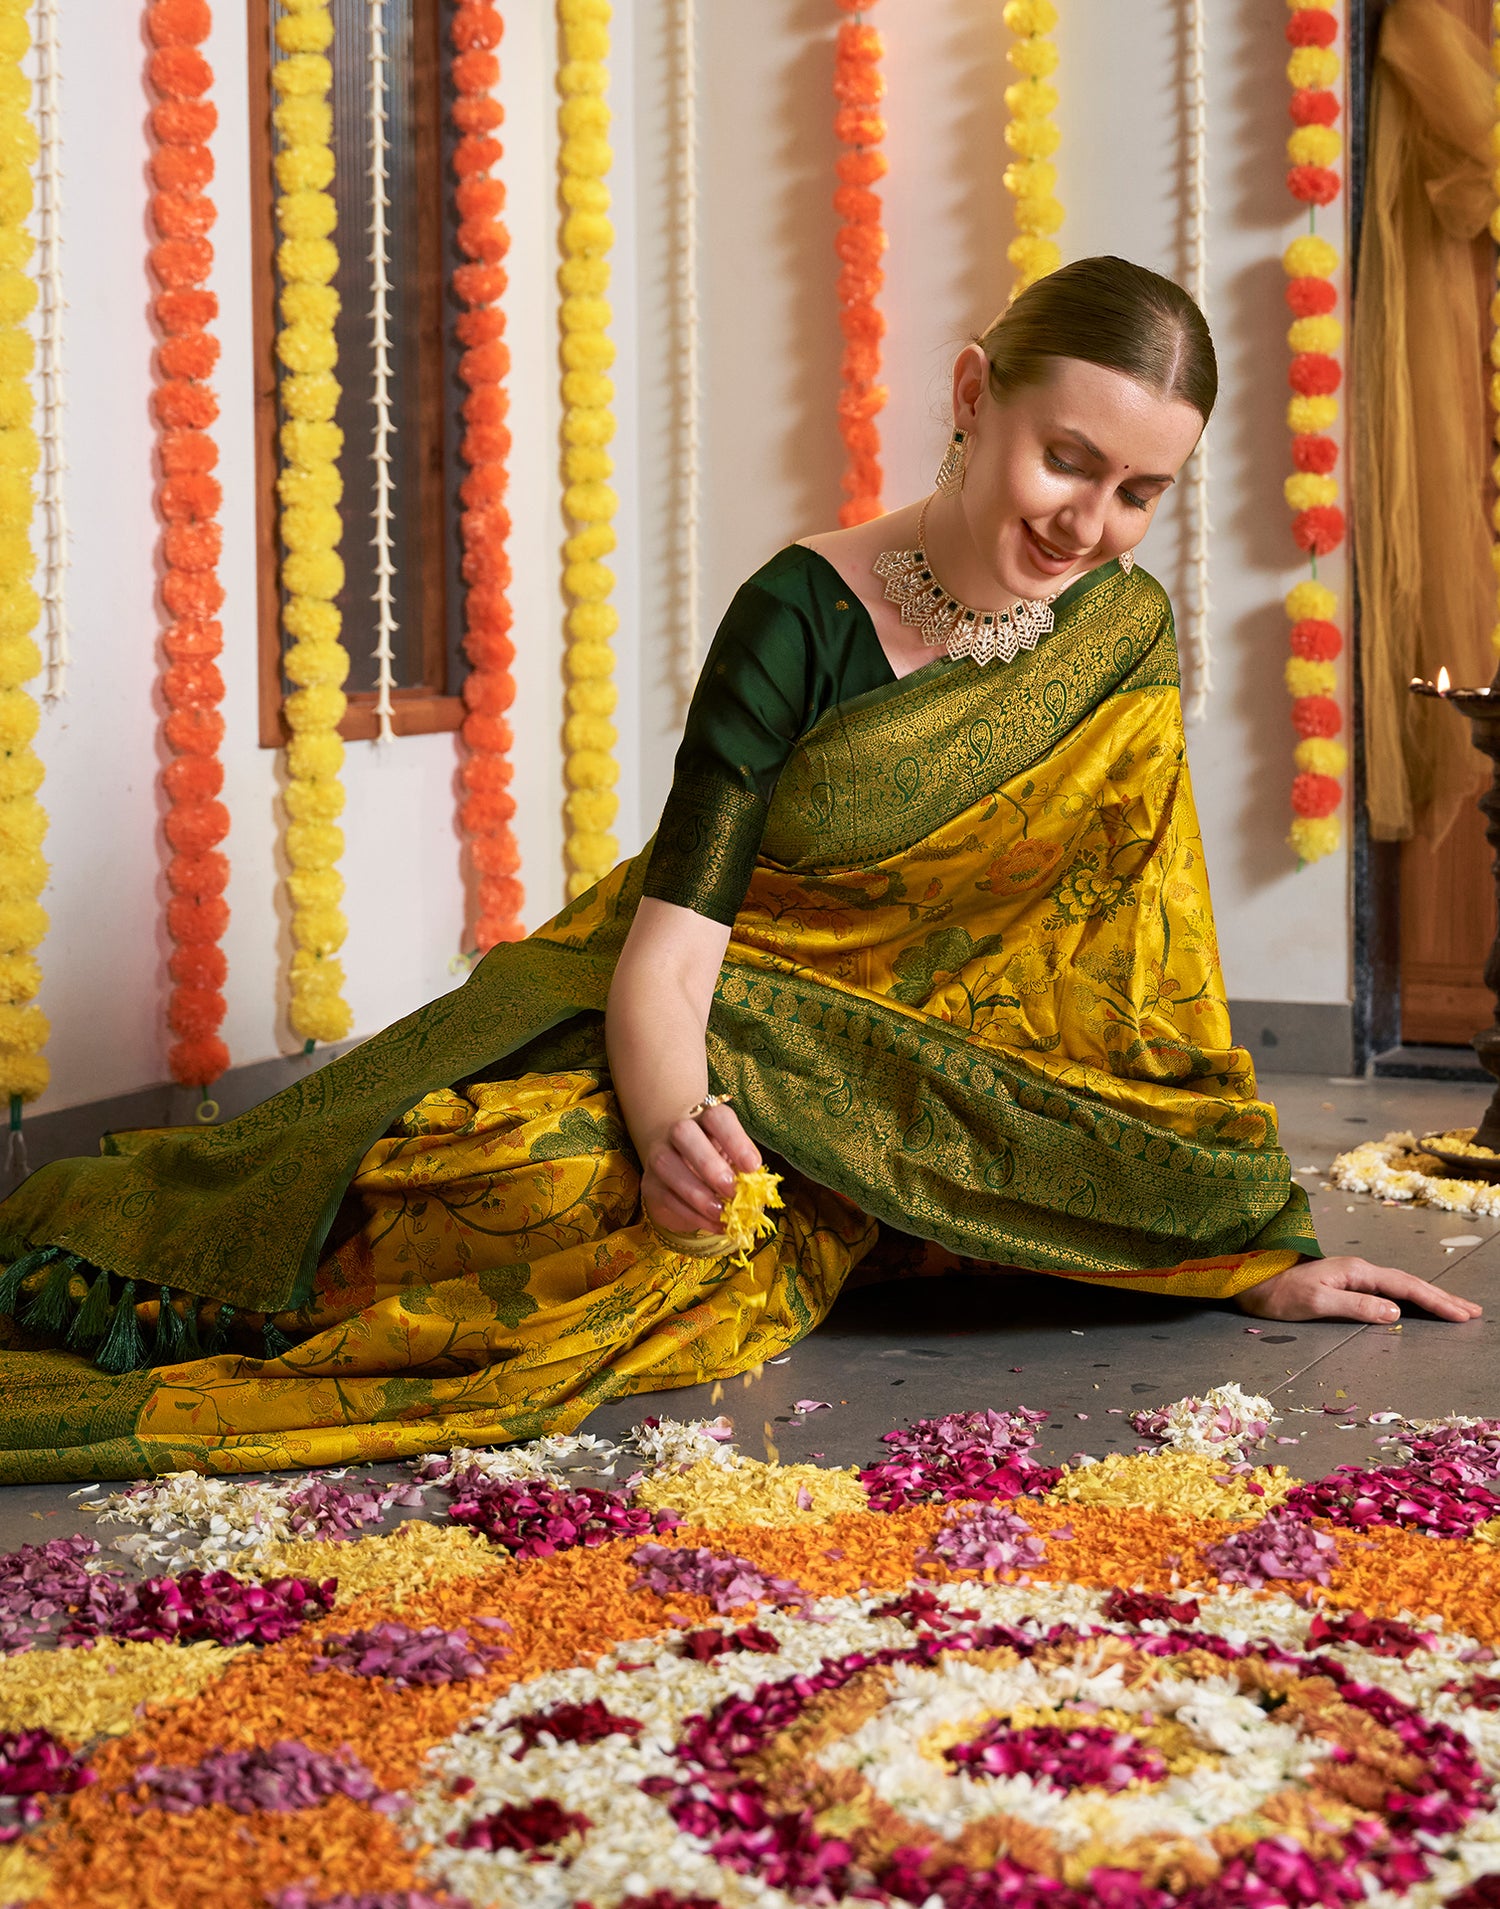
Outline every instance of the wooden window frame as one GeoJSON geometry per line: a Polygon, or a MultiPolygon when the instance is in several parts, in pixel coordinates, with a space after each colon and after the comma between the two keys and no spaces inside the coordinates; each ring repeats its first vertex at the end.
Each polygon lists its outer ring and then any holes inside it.
{"type": "MultiPolygon", "coordinates": [[[[275,198],[271,73],[271,0],[248,0],[251,175],[259,741],[261,747],[284,748],[290,734],[283,711],[279,513],[276,485],[279,468],[276,339],[275,198]]],[[[447,510],[447,462],[454,425],[447,395],[445,218],[418,221],[424,349],[417,407],[429,468],[420,504],[424,548],[441,552],[456,532],[447,510]]],[[[453,587],[448,563],[432,562],[423,568],[421,646],[423,685],[392,690],[392,726],[397,736],[458,731],[464,716],[463,697],[451,688],[448,593],[453,587]]],[[[416,83],[421,97],[442,99],[442,0],[417,0],[416,83]]],[[[418,123],[418,193],[425,201],[446,204],[445,153],[441,115],[423,115],[418,123]]],[[[346,740],[373,740],[377,735],[376,690],[351,691],[339,734],[346,740]]]]}

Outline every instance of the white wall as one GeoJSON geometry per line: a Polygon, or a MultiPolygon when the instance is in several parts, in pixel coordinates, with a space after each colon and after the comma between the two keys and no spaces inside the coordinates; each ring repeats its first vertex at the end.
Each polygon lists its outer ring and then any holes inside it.
{"type": "MultiPolygon", "coordinates": [[[[73,692],[43,715],[53,930],[42,950],[55,1082],[43,1108],[78,1104],[164,1078],[166,988],[152,455],[144,58],[138,7],[89,3],[63,9],[73,692]]],[[[1280,597],[1296,575],[1280,491],[1288,461],[1281,247],[1296,225],[1282,182],[1285,90],[1281,11],[1260,0],[1209,0],[1213,311],[1225,382],[1214,431],[1218,693],[1191,745],[1231,995],[1261,999],[1345,1001],[1349,961],[1345,858],[1297,874],[1283,845],[1291,764],[1280,597]]],[[[838,499],[830,68],[828,0],[701,0],[705,637],[739,581],[784,542],[832,522],[838,499]]],[[[946,368],[953,348],[997,311],[1008,287],[1001,0],[884,0],[874,17],[889,45],[887,503],[925,489],[941,451],[946,368]]],[[[667,786],[681,709],[671,670],[677,511],[669,176],[670,61],[664,0],[631,0],[618,11],[612,95],[616,126],[621,821],[624,852],[649,835],[667,786]]],[[[549,7],[509,7],[502,59],[510,235],[518,817],[531,926],[561,901],[560,662],[554,39],[549,7]]],[[[215,9],[216,139],[226,606],[226,797],[233,813],[228,1043],[237,1064],[290,1050],[281,980],[287,949],[277,854],[278,757],[257,746],[247,81],[242,8],[215,9]]],[[[1059,31],[1065,252],[1114,251],[1181,271],[1180,9],[1173,0],[1073,0],[1059,31]]],[[[347,775],[348,993],[362,1035],[451,985],[464,922],[454,810],[455,739],[442,736],[349,746],[347,775]]],[[[1163,515],[1144,557],[1182,601],[1175,525],[1163,515]]]]}
{"type": "MultiPolygon", "coordinates": [[[[1284,10],[1266,0],[1208,0],[1211,315],[1221,360],[1222,398],[1213,429],[1213,587],[1217,693],[1189,742],[1231,997],[1339,1003],[1350,995],[1346,855],[1298,872],[1285,843],[1294,741],[1281,674],[1288,647],[1282,595],[1301,574],[1280,489],[1290,465],[1281,249],[1301,224],[1284,185],[1286,117],[1284,10]]],[[[823,0],[760,0],[752,7],[703,8],[705,467],[706,608],[722,610],[738,581],[783,543],[833,523],[842,457],[833,415],[837,363],[829,48],[834,10],[823,0]]],[[[885,0],[870,16],[887,40],[886,357],[891,399],[882,421],[889,507],[928,488],[946,437],[946,378],[953,351],[1001,308],[1013,277],[1003,251],[1013,232],[1003,185],[1006,66],[1002,0],[885,0]]],[[[1114,251],[1175,276],[1184,273],[1180,0],[1074,0],[1060,9],[1060,195],[1067,209],[1065,257],[1114,251]]],[[[644,188],[659,179],[667,68],[658,6],[640,8],[644,188]]],[[[647,663],[643,834],[665,793],[677,706],[657,663],[647,663]]],[[[644,365],[642,448],[642,497],[671,489],[669,365],[644,365]]],[[[1159,515],[1141,554],[1186,611],[1180,531],[1169,508],[1159,515]]],[[[643,220],[643,287],[656,288],[643,335],[670,323],[664,235],[643,220]]],[[[646,524],[645,573],[670,595],[670,526],[646,524]]],[[[1321,572],[1342,597],[1347,581],[1341,552],[1321,572]]]]}

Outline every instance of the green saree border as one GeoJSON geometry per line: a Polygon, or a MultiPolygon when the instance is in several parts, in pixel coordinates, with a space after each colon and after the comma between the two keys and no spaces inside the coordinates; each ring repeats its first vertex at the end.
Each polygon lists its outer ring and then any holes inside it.
{"type": "Polygon", "coordinates": [[[153,1470],[144,1446],[134,1436],[142,1409],[158,1381],[153,1371],[138,1371],[107,1379],[77,1357],[56,1352],[4,1351],[6,1382],[4,1411],[0,1415],[0,1477],[7,1483],[49,1482],[56,1479],[144,1477],[153,1470]]]}
{"type": "Polygon", "coordinates": [[[1318,1255],[1306,1203],[1268,1117],[1259,1145],[1193,1143],[1112,1109],[1085,1091],[1043,1083],[1000,1052],[862,996],[845,995],[819,981],[737,965],[731,957],[721,974],[709,1023],[709,1054],[716,1091],[731,1092],[752,1133],[796,1167],[899,1230],[936,1241],[962,1256],[1045,1271],[1154,1271],[1190,1259],[1283,1248],[1318,1255]]]}
{"type": "Polygon", "coordinates": [[[1180,676],[1170,603],[1160,585],[1142,571],[1128,576],[1116,571],[1091,584],[1052,636],[1007,665],[954,667],[865,693],[829,710],[803,737],[775,789],[762,844],[764,859],[787,872],[830,874],[903,854],[1012,778],[1041,763],[1065,736],[1114,697],[1148,689],[1176,692],[1180,676]]]}
{"type": "MultiPolygon", "coordinates": [[[[880,704],[948,673],[956,667],[955,659],[940,653],[932,661],[902,676],[850,698],[835,706],[837,710],[853,710],[880,704]]],[[[1113,578],[1125,576],[1117,560],[1113,559],[1074,581],[1053,601],[1054,629],[1049,641],[1055,642],[1076,609],[1094,589],[1113,578]]],[[[853,602],[872,642],[884,652],[869,608],[830,559],[805,543],[790,546],[814,558],[834,581],[841,596],[853,602]]],[[[1145,571],[1138,571],[1139,580],[1153,582],[1145,571]]],[[[821,721],[836,712],[831,709],[821,721]]]]}

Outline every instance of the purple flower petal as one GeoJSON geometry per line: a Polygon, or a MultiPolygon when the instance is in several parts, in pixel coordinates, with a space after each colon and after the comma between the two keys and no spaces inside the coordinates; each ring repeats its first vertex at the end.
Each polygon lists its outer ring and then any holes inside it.
{"type": "Polygon", "coordinates": [[[351,1634],[325,1638],[312,1670],[338,1669],[357,1676],[380,1677],[397,1687],[442,1685],[485,1675],[496,1658],[505,1654],[507,1646],[474,1646],[463,1630],[446,1631],[436,1625],[414,1630],[398,1622],[383,1622],[351,1634]]]}
{"type": "Polygon", "coordinates": [[[1045,1544],[1026,1520],[1005,1505],[966,1505],[949,1510],[928,1557],[955,1569],[984,1570],[1026,1570],[1039,1564],[1045,1555],[1045,1544]]]}
{"type": "Polygon", "coordinates": [[[651,1589],[663,1596],[695,1594],[707,1597],[717,1611],[728,1613],[745,1605],[767,1603],[806,1606],[809,1594],[792,1581],[766,1574],[746,1559],[706,1549],[673,1549],[648,1543],[635,1549],[631,1559],[641,1570],[633,1588],[651,1589]]]}
{"type": "Polygon", "coordinates": [[[1205,1560],[1221,1580],[1256,1588],[1271,1580],[1312,1580],[1327,1586],[1331,1581],[1331,1567],[1339,1560],[1336,1540],[1283,1506],[1252,1526],[1204,1549],[1205,1560]]]}
{"type": "Polygon", "coordinates": [[[317,1807],[334,1795],[345,1795],[357,1801],[373,1801],[381,1795],[370,1773],[354,1757],[332,1757],[297,1742],[279,1742],[263,1749],[212,1753],[194,1766],[143,1765],[136,1773],[136,1784],[145,1791],[147,1805],[182,1815],[212,1802],[222,1804],[243,1815],[263,1810],[277,1813],[317,1807]]]}

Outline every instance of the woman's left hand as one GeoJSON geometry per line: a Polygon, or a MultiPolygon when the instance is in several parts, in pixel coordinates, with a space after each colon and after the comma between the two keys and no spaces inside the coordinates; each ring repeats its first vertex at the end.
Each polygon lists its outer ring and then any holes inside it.
{"type": "Polygon", "coordinates": [[[1354,1257],[1337,1257],[1304,1261],[1236,1295],[1238,1308],[1254,1316],[1283,1321],[1302,1321],[1320,1318],[1345,1319],[1387,1324],[1401,1317],[1398,1300],[1419,1306],[1445,1320],[1463,1324],[1479,1316],[1483,1307],[1415,1276],[1354,1257]]]}

